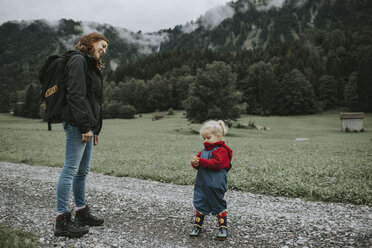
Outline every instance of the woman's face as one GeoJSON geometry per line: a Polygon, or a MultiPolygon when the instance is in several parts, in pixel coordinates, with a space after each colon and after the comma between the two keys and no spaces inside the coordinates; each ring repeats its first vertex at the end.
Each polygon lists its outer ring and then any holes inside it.
{"type": "Polygon", "coordinates": [[[106,51],[108,44],[105,40],[100,40],[98,41],[93,43],[92,45],[94,50],[93,51],[93,55],[97,60],[103,57],[106,53],[106,51]]]}

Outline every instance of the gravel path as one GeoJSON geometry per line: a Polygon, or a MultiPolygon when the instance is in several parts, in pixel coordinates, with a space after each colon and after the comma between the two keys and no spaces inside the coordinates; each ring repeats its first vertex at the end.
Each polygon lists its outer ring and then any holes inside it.
{"type": "Polygon", "coordinates": [[[359,206],[339,204],[331,204],[259,195],[235,191],[227,191],[226,198],[229,208],[228,220],[230,237],[227,241],[218,241],[215,237],[218,229],[216,217],[207,215],[201,237],[197,239],[189,239],[188,234],[192,227],[193,217],[192,196],[194,187],[175,185],[129,178],[122,178],[89,173],[87,185],[87,199],[93,211],[106,220],[104,226],[91,228],[88,234],[79,239],[72,239],[52,236],[55,217],[55,190],[60,168],[53,168],[0,162],[0,222],[19,229],[32,232],[48,247],[372,247],[372,208],[367,206],[359,206]]]}

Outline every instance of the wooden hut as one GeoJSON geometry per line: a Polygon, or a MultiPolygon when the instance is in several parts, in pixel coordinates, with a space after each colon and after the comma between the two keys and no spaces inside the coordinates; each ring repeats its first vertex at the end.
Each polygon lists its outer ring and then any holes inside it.
{"type": "Polygon", "coordinates": [[[364,112],[350,112],[348,113],[340,113],[341,125],[341,130],[344,132],[360,132],[364,130],[363,127],[364,112]]]}

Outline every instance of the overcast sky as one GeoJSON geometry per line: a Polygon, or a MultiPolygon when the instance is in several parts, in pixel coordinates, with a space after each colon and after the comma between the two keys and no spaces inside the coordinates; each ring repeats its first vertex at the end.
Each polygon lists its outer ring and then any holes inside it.
{"type": "Polygon", "coordinates": [[[101,23],[105,23],[135,31],[149,32],[158,31],[162,29],[172,28],[178,24],[182,25],[189,21],[195,20],[209,9],[213,8],[219,5],[225,5],[230,0],[0,0],[0,24],[9,21],[15,20],[20,21],[25,20],[44,19],[54,21],[62,18],[71,19],[78,21],[91,21],[101,23]]]}

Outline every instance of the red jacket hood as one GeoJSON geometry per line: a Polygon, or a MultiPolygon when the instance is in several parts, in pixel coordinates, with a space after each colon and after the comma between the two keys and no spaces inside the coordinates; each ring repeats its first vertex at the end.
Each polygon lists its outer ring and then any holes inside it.
{"type": "Polygon", "coordinates": [[[204,142],[204,146],[206,150],[211,150],[217,146],[225,147],[227,149],[230,156],[230,159],[232,159],[232,150],[226,145],[224,141],[217,141],[219,142],[211,143],[204,142]]]}

